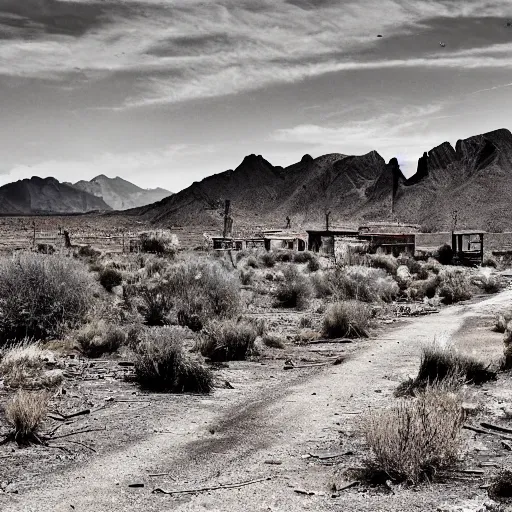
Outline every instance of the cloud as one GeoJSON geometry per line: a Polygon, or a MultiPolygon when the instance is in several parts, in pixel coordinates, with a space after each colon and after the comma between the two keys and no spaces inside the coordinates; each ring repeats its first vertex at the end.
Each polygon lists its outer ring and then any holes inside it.
{"type": "Polygon", "coordinates": [[[434,1],[404,0],[342,1],[262,0],[257,3],[247,0],[220,0],[212,3],[194,0],[44,0],[4,0],[0,9],[0,33],[10,34],[0,47],[0,74],[51,79],[62,86],[87,87],[88,83],[123,74],[133,74],[132,91],[114,107],[136,107],[236,93],[280,83],[289,83],[324,74],[349,70],[411,67],[473,69],[483,67],[509,69],[512,65],[509,58],[510,44],[493,44],[493,34],[487,34],[490,42],[482,47],[440,52],[417,48],[414,53],[405,46],[400,58],[389,58],[380,52],[376,33],[386,33],[396,37],[404,37],[419,31],[430,30],[427,21],[434,18],[486,17],[503,15],[507,11],[508,1],[471,1],[438,0],[434,1]],[[364,57],[368,49],[375,53],[375,58],[364,57]]]}

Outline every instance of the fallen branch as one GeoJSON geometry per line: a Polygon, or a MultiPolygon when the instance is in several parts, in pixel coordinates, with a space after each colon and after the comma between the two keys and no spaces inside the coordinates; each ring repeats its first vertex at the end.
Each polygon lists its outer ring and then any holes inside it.
{"type": "Polygon", "coordinates": [[[306,368],[322,367],[323,366],[331,365],[334,364],[330,361],[328,362],[314,363],[310,364],[300,365],[286,365],[282,368],[285,370],[299,369],[306,368]]]}
{"type": "Polygon", "coordinates": [[[337,339],[321,339],[309,341],[307,344],[309,345],[324,344],[340,344],[338,343],[344,344],[353,343],[354,341],[353,339],[345,338],[339,338],[337,339]]]}
{"type": "Polygon", "coordinates": [[[484,422],[481,422],[480,425],[485,428],[492,430],[496,430],[496,431],[505,433],[512,434],[512,429],[507,428],[499,426],[484,422]]]}
{"type": "Polygon", "coordinates": [[[71,443],[75,444],[80,445],[90,450],[95,453],[97,453],[97,450],[88,445],[79,441],[66,440],[68,441],[65,441],[71,443]]]}
{"type": "Polygon", "coordinates": [[[465,425],[461,428],[473,431],[477,433],[496,436],[500,437],[501,439],[510,440],[512,441],[512,437],[506,436],[497,432],[489,431],[491,430],[486,430],[476,427],[474,427],[470,425],[465,425]]]}
{"type": "Polygon", "coordinates": [[[49,414],[48,417],[58,421],[65,421],[70,419],[76,417],[89,414],[91,413],[91,409],[86,409],[70,414],[63,414],[57,411],[58,416],[57,416],[53,414],[49,414]]]}
{"type": "Polygon", "coordinates": [[[160,494],[172,495],[179,494],[192,494],[200,492],[205,492],[213,490],[237,488],[250,485],[261,482],[271,480],[271,477],[265,477],[267,478],[262,478],[248,481],[230,484],[223,484],[216,486],[206,487],[191,489],[171,491],[166,491],[162,489],[158,488],[154,489],[151,493],[160,494]]]}
{"type": "Polygon", "coordinates": [[[106,430],[105,426],[104,428],[99,428],[85,429],[72,432],[53,437],[48,440],[51,440],[59,439],[63,438],[83,433],[91,432],[102,431],[106,430]]]}

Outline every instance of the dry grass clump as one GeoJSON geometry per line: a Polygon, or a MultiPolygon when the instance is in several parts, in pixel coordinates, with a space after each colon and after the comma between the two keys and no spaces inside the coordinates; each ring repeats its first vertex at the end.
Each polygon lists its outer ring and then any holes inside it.
{"type": "Polygon", "coordinates": [[[180,393],[186,392],[199,393],[209,393],[213,388],[213,376],[210,370],[185,352],[183,344],[187,336],[187,329],[173,326],[166,327],[155,327],[146,329],[141,333],[139,342],[136,349],[135,368],[136,380],[142,388],[153,391],[180,393]]]}
{"type": "Polygon", "coordinates": [[[332,278],[334,294],[340,300],[354,299],[366,302],[390,302],[399,294],[399,287],[395,280],[382,269],[371,268],[363,266],[354,266],[336,270],[332,278]]]}
{"type": "Polygon", "coordinates": [[[77,334],[76,338],[80,351],[88,357],[93,358],[100,357],[105,354],[111,354],[117,351],[120,347],[126,343],[127,339],[126,333],[119,327],[109,324],[102,320],[85,325],[77,334]]]}
{"type": "Polygon", "coordinates": [[[282,338],[276,335],[268,334],[263,336],[262,340],[264,345],[270,348],[283,349],[285,348],[285,343],[282,338]]]}
{"type": "Polygon", "coordinates": [[[462,269],[456,269],[449,271],[444,271],[439,274],[439,296],[441,297],[444,304],[451,304],[470,299],[473,295],[472,285],[467,273],[462,269]]]}
{"type": "Polygon", "coordinates": [[[12,432],[9,434],[7,439],[12,440],[21,445],[26,445],[34,442],[40,444],[40,440],[37,434],[41,426],[47,415],[48,409],[48,395],[44,392],[30,392],[23,390],[18,390],[14,396],[9,400],[5,406],[5,415],[7,422],[12,428],[12,432]]]}
{"type": "Polygon", "coordinates": [[[326,298],[332,296],[334,292],[332,278],[332,273],[319,271],[314,273],[310,276],[310,280],[316,297],[319,298],[326,298]]]}
{"type": "Polygon", "coordinates": [[[488,494],[490,498],[496,501],[508,503],[512,502],[512,471],[508,470],[503,470],[496,474],[493,478],[488,489],[488,494]]]}
{"type": "Polygon", "coordinates": [[[231,273],[216,262],[188,262],[174,267],[161,285],[162,293],[166,296],[169,303],[173,303],[180,325],[188,326],[197,330],[213,318],[232,318],[240,311],[241,305],[239,281],[236,275],[231,273]]]}
{"type": "Polygon", "coordinates": [[[239,321],[227,320],[222,322],[212,322],[204,332],[200,348],[202,355],[215,362],[237,360],[244,360],[254,350],[254,343],[258,335],[257,331],[252,322],[244,321],[239,321]]]}
{"type": "Polygon", "coordinates": [[[32,389],[43,388],[50,388],[59,385],[62,381],[62,372],[59,370],[47,370],[47,363],[53,360],[53,355],[48,351],[41,348],[39,344],[35,343],[31,340],[25,340],[3,351],[0,363],[0,377],[2,377],[5,385],[14,388],[28,388],[32,389]]]}
{"type": "Polygon", "coordinates": [[[479,385],[489,381],[496,379],[496,373],[483,363],[469,356],[458,353],[452,347],[444,346],[435,343],[423,348],[421,357],[420,366],[416,378],[406,381],[400,385],[395,393],[396,396],[414,395],[418,390],[422,390],[433,385],[443,385],[446,389],[456,388],[465,383],[479,385]]]}
{"type": "Polygon", "coordinates": [[[106,291],[111,292],[113,288],[122,284],[123,279],[122,275],[120,271],[111,267],[107,267],[100,270],[99,275],[99,280],[100,284],[104,287],[106,291]]]}
{"type": "Polygon", "coordinates": [[[25,339],[26,337],[43,340],[59,336],[65,329],[75,327],[82,322],[93,301],[94,280],[81,263],[63,256],[31,254],[26,253],[12,258],[0,258],[0,338],[2,342],[25,339]]]}
{"type": "Polygon", "coordinates": [[[316,259],[315,254],[309,251],[300,251],[298,252],[294,252],[293,255],[293,262],[299,264],[308,263],[316,259]]]}
{"type": "Polygon", "coordinates": [[[494,330],[499,333],[505,333],[505,332],[510,321],[512,321],[512,312],[508,311],[507,311],[497,315],[496,321],[495,325],[494,330]]]}
{"type": "Polygon", "coordinates": [[[276,261],[276,257],[274,253],[272,252],[264,252],[262,253],[261,253],[259,258],[263,266],[267,268],[271,268],[275,266],[276,261]]]}
{"type": "Polygon", "coordinates": [[[456,462],[461,443],[461,431],[464,419],[464,415],[460,400],[456,395],[434,388],[429,388],[417,398],[413,400],[400,400],[398,404],[387,410],[371,413],[364,424],[364,434],[371,454],[366,463],[369,474],[375,478],[391,479],[396,482],[406,482],[410,484],[416,484],[426,479],[431,480],[438,470],[448,467],[456,462]]]}
{"type": "Polygon", "coordinates": [[[309,303],[312,293],[312,287],[310,282],[307,277],[302,274],[293,266],[289,266],[283,271],[284,279],[278,286],[276,292],[276,307],[290,308],[305,309],[309,303]]]}
{"type": "Polygon", "coordinates": [[[359,301],[351,300],[334,304],[328,309],[323,322],[323,335],[329,338],[352,338],[367,337],[369,334],[371,314],[370,308],[365,304],[359,301]]]}
{"type": "Polygon", "coordinates": [[[163,232],[151,232],[149,233],[142,233],[139,237],[139,248],[141,252],[162,255],[173,258],[177,254],[178,248],[173,237],[163,232]]]}
{"type": "Polygon", "coordinates": [[[250,269],[244,270],[245,269],[240,270],[240,281],[242,285],[247,286],[252,284],[254,279],[255,273],[253,269],[249,268],[250,269]]]}
{"type": "Polygon", "coordinates": [[[384,270],[391,275],[396,275],[399,264],[397,260],[393,255],[381,254],[377,253],[377,254],[368,255],[368,259],[369,263],[372,267],[384,270]]]}
{"type": "Polygon", "coordinates": [[[320,261],[315,256],[308,261],[307,266],[308,271],[312,273],[316,272],[321,269],[320,261]]]}
{"type": "Polygon", "coordinates": [[[454,253],[452,247],[448,244],[444,244],[444,245],[438,248],[437,252],[436,257],[440,264],[445,265],[451,265],[453,260],[454,253]]]}

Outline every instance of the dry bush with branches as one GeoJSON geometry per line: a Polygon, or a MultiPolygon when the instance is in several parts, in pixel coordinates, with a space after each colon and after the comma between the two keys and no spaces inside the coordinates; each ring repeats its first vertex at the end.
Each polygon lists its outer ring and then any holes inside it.
{"type": "Polygon", "coordinates": [[[323,335],[329,338],[350,338],[367,337],[369,334],[371,315],[371,311],[367,304],[354,300],[349,301],[345,301],[333,304],[328,310],[324,318],[323,325],[323,335]]]}
{"type": "Polygon", "coordinates": [[[212,322],[204,332],[202,341],[200,345],[200,350],[203,356],[207,357],[214,361],[244,360],[254,349],[254,343],[258,335],[257,331],[252,322],[244,321],[239,321],[227,320],[220,322],[212,322]]]}
{"type": "Polygon", "coordinates": [[[420,366],[416,378],[405,381],[397,388],[396,396],[404,396],[411,395],[432,385],[442,385],[446,388],[456,388],[466,383],[479,385],[496,378],[496,373],[483,363],[469,356],[460,353],[450,346],[441,346],[438,342],[423,348],[421,357],[420,366]]]}
{"type": "Polygon", "coordinates": [[[33,442],[40,444],[38,432],[47,415],[48,409],[48,395],[44,392],[31,392],[23,390],[19,390],[7,403],[5,407],[5,417],[12,430],[9,434],[6,439],[14,441],[21,445],[25,445],[33,442]]]}
{"type": "Polygon", "coordinates": [[[213,388],[213,376],[210,370],[186,353],[184,349],[184,342],[191,332],[186,329],[174,326],[147,328],[139,334],[139,341],[136,348],[135,371],[136,379],[142,388],[154,391],[180,393],[186,392],[201,393],[209,393],[213,388]]]}
{"type": "Polygon", "coordinates": [[[102,320],[100,320],[88,324],[76,333],[76,340],[82,353],[88,357],[93,358],[100,357],[105,354],[111,354],[117,351],[121,346],[125,344],[127,340],[127,336],[123,329],[117,326],[108,323],[102,320]]]}
{"type": "Polygon", "coordinates": [[[384,270],[363,266],[354,266],[336,269],[331,278],[333,291],[335,296],[338,300],[345,300],[354,299],[366,302],[390,302],[399,294],[399,287],[396,281],[388,274],[384,270]]]}
{"type": "Polygon", "coordinates": [[[312,287],[309,279],[305,276],[295,267],[290,265],[283,270],[284,280],[279,283],[276,292],[276,301],[275,305],[278,307],[304,309],[308,306],[312,293],[312,287]]]}
{"type": "Polygon", "coordinates": [[[439,274],[439,296],[441,297],[444,304],[451,304],[470,299],[473,295],[473,288],[467,272],[462,269],[443,270],[439,274]]]}
{"type": "Polygon", "coordinates": [[[12,258],[0,258],[0,339],[5,341],[32,338],[37,340],[60,336],[67,328],[75,327],[83,321],[93,302],[94,280],[81,263],[75,260],[55,255],[43,255],[26,253],[12,258]]]}
{"type": "Polygon", "coordinates": [[[425,479],[432,479],[438,470],[448,467],[456,462],[461,443],[461,431],[464,419],[464,415],[460,399],[455,395],[433,387],[428,389],[414,400],[401,400],[392,408],[370,414],[363,425],[366,441],[371,453],[366,462],[371,477],[390,479],[397,482],[416,484],[425,479]]]}

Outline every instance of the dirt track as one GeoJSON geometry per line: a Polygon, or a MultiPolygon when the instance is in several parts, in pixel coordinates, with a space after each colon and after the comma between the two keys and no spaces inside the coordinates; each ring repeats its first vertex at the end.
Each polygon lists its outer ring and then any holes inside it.
{"type": "MultiPolygon", "coordinates": [[[[338,449],[357,425],[358,415],[352,413],[387,404],[398,381],[416,371],[421,345],[438,336],[454,336],[467,319],[507,305],[512,301],[512,291],[507,291],[489,299],[446,309],[439,314],[421,318],[389,331],[380,338],[363,342],[350,359],[341,365],[312,370],[295,370],[296,375],[284,382],[278,378],[270,380],[253,392],[249,391],[229,403],[226,390],[218,390],[212,399],[201,399],[195,407],[155,419],[155,424],[173,433],[150,435],[140,442],[95,457],[85,464],[65,472],[41,476],[32,486],[15,495],[0,497],[0,508],[4,511],[148,511],[179,510],[248,511],[341,510],[403,511],[410,510],[433,510],[443,500],[438,491],[428,490],[424,493],[402,490],[394,495],[346,491],[337,499],[330,498],[329,485],[335,481],[334,469],[318,463],[316,459],[303,457],[311,452],[338,449]],[[151,493],[154,488],[169,490],[197,488],[264,478],[272,479],[236,489],[225,489],[191,495],[170,496],[151,493]],[[296,487],[317,492],[316,496],[305,496],[295,492],[296,487]],[[131,483],[145,483],[144,488],[129,488],[131,483]],[[167,473],[170,475],[150,478],[150,474],[167,473]]],[[[456,485],[444,489],[453,499],[467,497],[464,486],[456,485]]]]}

